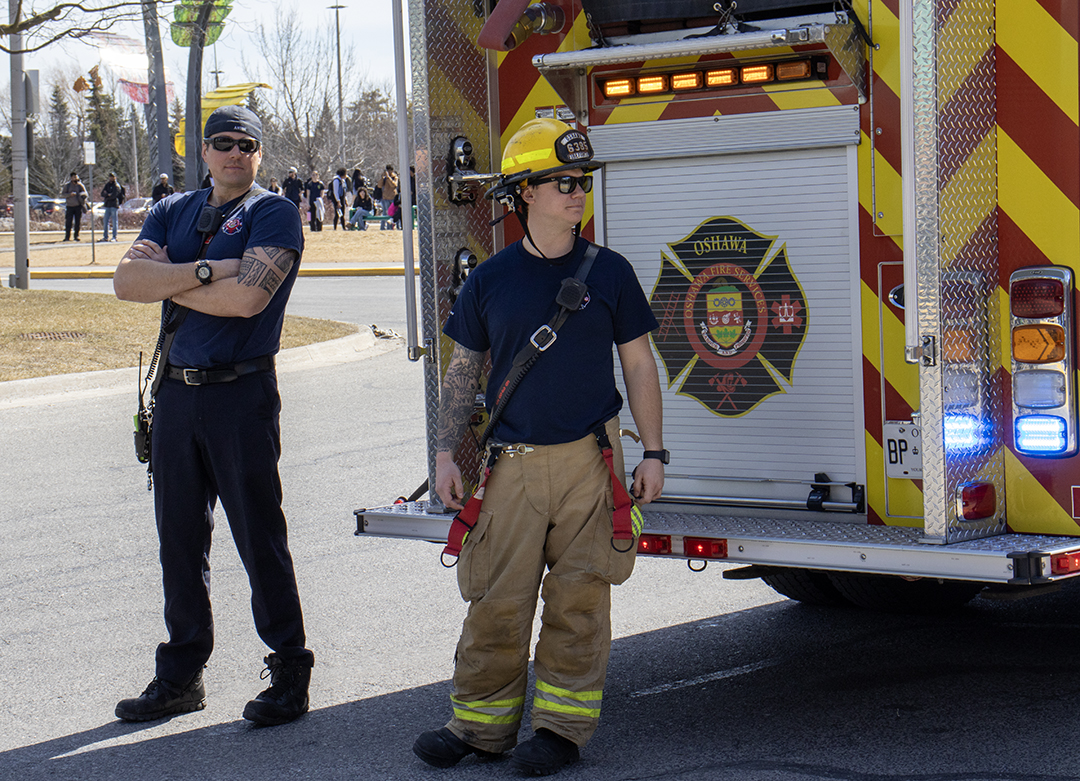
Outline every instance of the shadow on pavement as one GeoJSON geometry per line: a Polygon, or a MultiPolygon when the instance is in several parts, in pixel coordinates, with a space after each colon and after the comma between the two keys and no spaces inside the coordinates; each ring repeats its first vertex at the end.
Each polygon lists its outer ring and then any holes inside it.
{"type": "MultiPolygon", "coordinates": [[[[1074,609],[1080,590],[1073,588],[1035,607],[978,600],[954,615],[933,617],[892,616],[851,609],[820,609],[784,602],[623,638],[614,643],[601,728],[578,764],[559,773],[559,779],[736,779],[743,781],[786,779],[838,779],[845,781],[1063,781],[1080,777],[1074,703],[1080,694],[1076,649],[1080,636],[1074,609]]],[[[447,715],[448,681],[315,710],[291,725],[260,729],[240,720],[165,736],[145,735],[151,726],[108,721],[101,727],[0,753],[0,778],[9,779],[379,779],[486,779],[519,777],[506,761],[482,763],[470,757],[452,770],[431,769],[412,756],[411,744],[419,732],[442,725],[447,715]]]]}

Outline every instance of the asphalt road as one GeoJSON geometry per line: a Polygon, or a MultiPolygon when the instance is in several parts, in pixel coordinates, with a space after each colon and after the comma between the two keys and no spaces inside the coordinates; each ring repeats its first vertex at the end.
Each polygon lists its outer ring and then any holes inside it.
{"type": "MultiPolygon", "coordinates": [[[[435,545],[354,537],[353,508],[386,502],[416,486],[424,477],[421,375],[400,347],[384,341],[352,361],[282,373],[283,480],[291,540],[315,661],[311,713],[287,726],[258,729],[239,718],[245,702],[264,686],[258,678],[265,652],[251,625],[246,579],[224,523],[219,521],[213,558],[217,648],[206,672],[209,705],[201,712],[143,725],[127,725],[112,717],[116,700],[137,695],[153,675],[153,649],[164,633],[151,499],[130,445],[134,390],[124,385],[97,395],[39,396],[30,388],[0,406],[4,465],[0,469],[0,693],[0,779],[476,779],[515,778],[507,763],[467,760],[451,771],[437,771],[422,764],[409,751],[416,734],[446,721],[453,649],[464,613],[452,572],[440,566],[435,545]]],[[[978,599],[955,615],[929,618],[810,608],[781,599],[758,581],[723,581],[718,565],[693,574],[680,562],[641,560],[632,579],[613,593],[614,644],[601,728],[578,764],[558,774],[563,779],[663,779],[901,781],[1055,781],[1080,778],[1075,704],[1080,693],[1080,588],[1010,604],[978,599]]],[[[364,324],[402,282],[398,277],[384,289],[368,280],[356,302],[334,303],[338,286],[321,291],[320,305],[346,307],[364,324]]]]}

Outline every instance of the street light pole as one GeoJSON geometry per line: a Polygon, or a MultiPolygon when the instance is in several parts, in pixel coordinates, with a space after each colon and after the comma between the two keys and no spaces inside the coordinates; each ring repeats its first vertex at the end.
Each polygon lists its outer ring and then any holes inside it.
{"type": "MultiPolygon", "coordinates": [[[[28,183],[27,112],[22,53],[23,40],[21,32],[9,35],[10,58],[11,112],[11,143],[15,256],[15,273],[10,280],[11,288],[29,289],[28,233],[29,229],[28,183]]],[[[22,4],[17,0],[9,0],[9,20],[13,25],[20,21],[22,4]]]]}
{"type": "Polygon", "coordinates": [[[215,88],[220,88],[220,76],[223,72],[218,69],[218,63],[216,51],[216,40],[213,46],[214,58],[214,70],[211,71],[211,73],[215,78],[215,88]]]}
{"type": "Polygon", "coordinates": [[[343,97],[340,37],[340,11],[346,7],[338,3],[327,8],[335,10],[336,43],[337,65],[339,122],[339,146],[338,167],[346,165],[344,157],[345,151],[345,135],[343,117],[343,97]]]}

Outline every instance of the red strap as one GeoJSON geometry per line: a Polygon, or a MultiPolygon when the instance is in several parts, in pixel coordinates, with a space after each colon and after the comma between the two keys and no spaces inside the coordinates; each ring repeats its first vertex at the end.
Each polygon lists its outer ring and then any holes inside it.
{"type": "MultiPolygon", "coordinates": [[[[605,431],[601,428],[594,432],[610,476],[615,504],[613,516],[613,540],[634,540],[641,532],[642,517],[619,476],[615,474],[613,451],[605,431]]],[[[476,525],[482,505],[485,485],[499,453],[498,449],[493,449],[484,469],[483,478],[476,491],[454,518],[448,533],[448,541],[441,554],[441,560],[448,555],[454,557],[453,563],[447,565],[443,559],[444,566],[451,567],[455,566],[468,535],[476,525]]],[[[622,550],[615,548],[625,553],[629,548],[622,550]]]]}
{"type": "Polygon", "coordinates": [[[635,536],[633,525],[633,516],[634,504],[621,479],[615,473],[612,447],[601,447],[601,452],[610,474],[615,505],[613,517],[613,540],[633,540],[635,536]]]}
{"type": "Polygon", "coordinates": [[[482,480],[476,491],[454,518],[448,533],[448,542],[440,557],[444,566],[449,567],[455,566],[467,536],[476,525],[482,505],[485,484],[499,455],[499,451],[493,447],[486,461],[482,480]],[[448,555],[454,557],[453,563],[447,565],[444,559],[448,555]]]}
{"type": "MultiPolygon", "coordinates": [[[[448,542],[443,551],[442,556],[451,555],[455,558],[459,556],[464,543],[468,535],[474,527],[477,521],[482,504],[482,484],[480,489],[468,500],[463,508],[453,519],[448,535],[448,542]]],[[[453,566],[453,564],[447,565],[443,566],[453,566]]]]}

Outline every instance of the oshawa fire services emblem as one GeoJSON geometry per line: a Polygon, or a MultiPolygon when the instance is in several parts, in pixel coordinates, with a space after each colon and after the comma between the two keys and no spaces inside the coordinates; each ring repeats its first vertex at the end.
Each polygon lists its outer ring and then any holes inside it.
{"type": "Polygon", "coordinates": [[[773,394],[785,392],[782,383],[791,386],[794,362],[807,334],[806,298],[789,264],[785,245],[774,236],[761,235],[730,216],[707,220],[683,240],[668,245],[674,258],[663,255],[661,271],[649,301],[661,325],[653,340],[666,369],[669,387],[678,385],[678,394],[692,397],[714,413],[726,417],[742,416],[773,394]]]}
{"type": "Polygon", "coordinates": [[[234,235],[242,228],[242,221],[239,215],[236,215],[229,218],[222,226],[222,230],[229,235],[234,235]]]}

